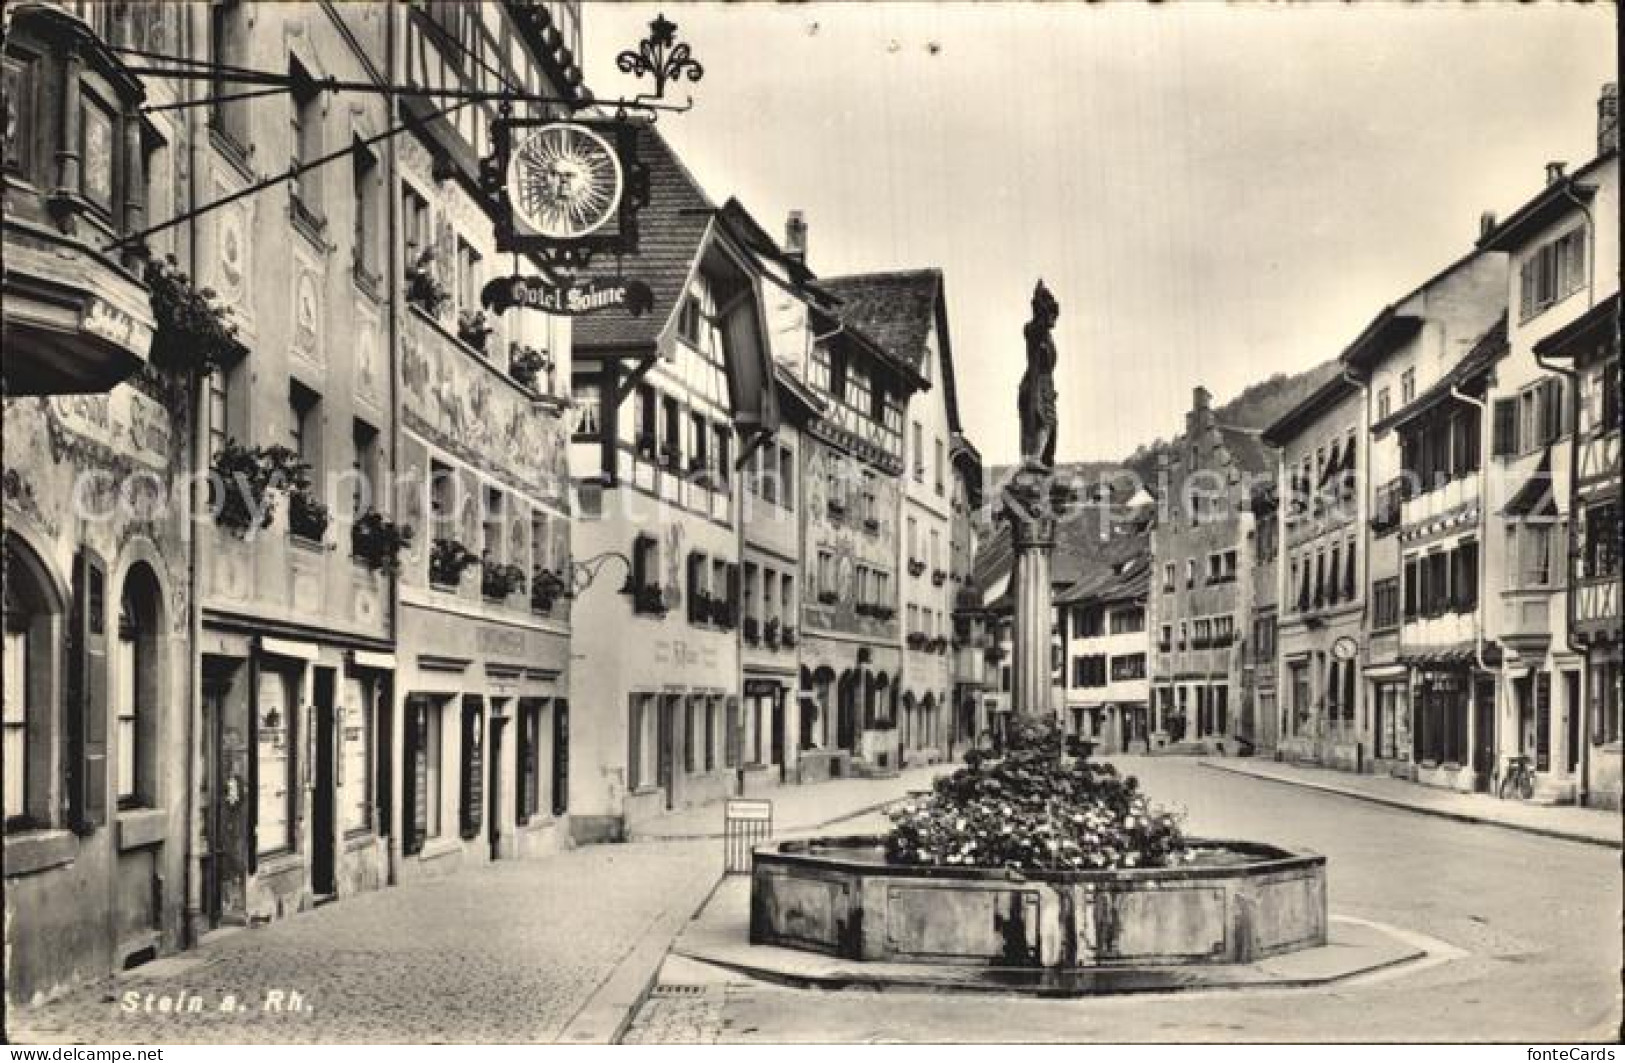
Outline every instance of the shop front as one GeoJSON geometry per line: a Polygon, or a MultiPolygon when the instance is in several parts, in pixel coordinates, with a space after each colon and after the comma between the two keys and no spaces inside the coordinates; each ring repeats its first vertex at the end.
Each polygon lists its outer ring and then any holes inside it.
{"type": "Polygon", "coordinates": [[[1412,671],[1411,700],[1413,715],[1413,759],[1416,765],[1416,781],[1425,785],[1465,792],[1488,792],[1494,770],[1496,681],[1494,673],[1478,673],[1468,662],[1418,661],[1412,671]]]}
{"type": "Polygon", "coordinates": [[[568,635],[563,629],[473,617],[436,608],[410,605],[403,610],[400,671],[399,728],[392,762],[399,765],[400,830],[395,860],[397,882],[439,876],[468,864],[545,855],[565,847],[568,834],[569,705],[567,701],[568,635]]]}

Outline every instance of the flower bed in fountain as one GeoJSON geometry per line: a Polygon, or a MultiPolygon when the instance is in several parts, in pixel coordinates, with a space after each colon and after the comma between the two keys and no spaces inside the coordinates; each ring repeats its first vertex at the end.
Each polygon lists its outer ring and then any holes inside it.
{"type": "Polygon", "coordinates": [[[893,812],[894,829],[889,836],[799,840],[756,850],[751,899],[751,942],[817,951],[858,960],[1065,970],[1099,967],[1159,967],[1247,962],[1327,942],[1324,858],[1257,843],[1199,840],[1184,837],[1178,817],[1153,807],[1135,782],[1106,765],[1064,754],[1062,735],[1053,727],[1028,724],[1016,733],[1002,756],[970,755],[966,767],[938,781],[932,793],[893,812]]]}

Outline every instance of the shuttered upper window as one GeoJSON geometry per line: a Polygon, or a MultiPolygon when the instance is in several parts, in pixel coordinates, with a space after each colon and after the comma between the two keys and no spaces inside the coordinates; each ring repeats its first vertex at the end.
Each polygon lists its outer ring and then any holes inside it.
{"type": "Polygon", "coordinates": [[[1523,264],[1520,271],[1520,320],[1527,320],[1579,289],[1584,283],[1586,253],[1583,228],[1578,227],[1539,247],[1523,264]]]}

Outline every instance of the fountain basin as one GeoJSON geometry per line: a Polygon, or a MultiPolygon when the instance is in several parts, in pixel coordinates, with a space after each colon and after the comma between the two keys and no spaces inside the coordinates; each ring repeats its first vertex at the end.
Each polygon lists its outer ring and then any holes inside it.
{"type": "Polygon", "coordinates": [[[1327,944],[1325,857],[1254,842],[1192,840],[1199,859],[1179,867],[1041,872],[887,864],[882,837],[795,839],[755,850],[751,887],[750,941],[863,961],[1061,970],[1239,964],[1327,944]]]}

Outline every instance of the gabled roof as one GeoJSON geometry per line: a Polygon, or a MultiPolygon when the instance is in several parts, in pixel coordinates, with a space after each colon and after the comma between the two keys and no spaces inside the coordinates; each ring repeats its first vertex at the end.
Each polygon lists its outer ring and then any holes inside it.
{"type": "Polygon", "coordinates": [[[1097,556],[1084,562],[1079,576],[1067,589],[1055,596],[1055,606],[1118,602],[1144,599],[1148,591],[1151,566],[1151,546],[1148,532],[1139,532],[1113,540],[1097,556]]]}
{"type": "Polygon", "coordinates": [[[1409,422],[1446,399],[1454,388],[1476,381],[1487,374],[1501,358],[1508,353],[1507,317],[1505,312],[1475,343],[1472,349],[1444,375],[1410,403],[1374,424],[1371,431],[1379,434],[1409,422]]]}
{"type": "Polygon", "coordinates": [[[657,347],[683,297],[686,285],[702,250],[716,212],[701,187],[652,125],[638,124],[634,138],[639,159],[649,170],[649,204],[640,211],[638,252],[620,259],[605,255],[596,256],[591,267],[580,272],[585,277],[625,276],[647,284],[654,298],[650,309],[637,317],[620,307],[575,318],[572,328],[572,347],[585,355],[598,351],[650,352],[657,347]]]}
{"type": "Polygon", "coordinates": [[[1263,473],[1273,468],[1273,461],[1268,452],[1267,445],[1258,430],[1237,426],[1218,424],[1222,444],[1231,456],[1236,467],[1247,473],[1263,473]]]}
{"type": "Polygon", "coordinates": [[[1544,188],[1506,219],[1479,239],[1476,247],[1488,251],[1513,251],[1538,232],[1577,207],[1575,200],[1588,201],[1597,191],[1596,186],[1579,183],[1605,161],[1617,155],[1617,150],[1611,150],[1594,158],[1574,173],[1549,182],[1544,188]]]}
{"type": "Polygon", "coordinates": [[[1340,373],[1329,379],[1301,402],[1279,418],[1262,432],[1261,439],[1267,445],[1279,448],[1288,441],[1295,438],[1338,404],[1343,399],[1356,392],[1356,386],[1340,373]]]}
{"type": "MultiPolygon", "coordinates": [[[[943,363],[948,365],[946,319],[941,300],[942,279],[940,269],[925,269],[852,275],[820,279],[819,285],[837,300],[836,315],[848,329],[856,331],[878,348],[915,388],[925,390],[931,386],[923,371],[926,342],[933,324],[939,324],[939,348],[944,352],[943,363]]],[[[950,429],[957,429],[957,411],[950,406],[950,429]]]]}

